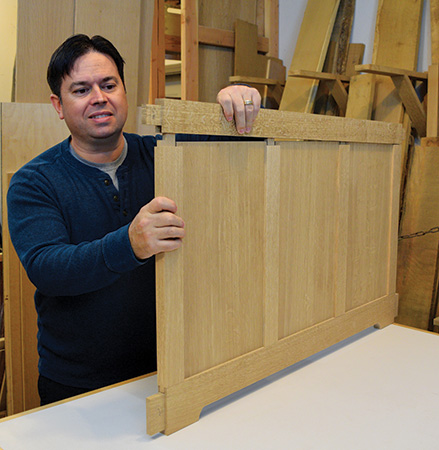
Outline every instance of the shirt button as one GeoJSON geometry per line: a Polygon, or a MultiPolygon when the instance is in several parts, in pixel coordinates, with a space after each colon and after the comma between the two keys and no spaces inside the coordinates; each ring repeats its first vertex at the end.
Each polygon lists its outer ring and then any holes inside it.
{"type": "Polygon", "coordinates": [[[113,198],[114,201],[117,202],[119,201],[119,197],[116,195],[114,195],[113,198]]]}
{"type": "Polygon", "coordinates": [[[128,213],[126,209],[124,209],[123,212],[122,212],[125,217],[128,216],[128,213]]]}
{"type": "Polygon", "coordinates": [[[109,179],[105,179],[104,182],[105,185],[108,186],[110,185],[110,180],[109,179]]]}

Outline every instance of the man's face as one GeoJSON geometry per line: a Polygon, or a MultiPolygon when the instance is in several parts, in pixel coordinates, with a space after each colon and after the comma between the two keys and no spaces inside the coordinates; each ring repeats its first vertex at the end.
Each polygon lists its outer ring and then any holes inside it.
{"type": "Polygon", "coordinates": [[[63,78],[61,89],[61,99],[54,95],[51,96],[52,103],[57,111],[60,118],[65,120],[72,135],[72,144],[75,149],[79,146],[80,149],[89,152],[100,149],[104,146],[111,146],[120,142],[122,138],[122,130],[127,117],[128,107],[125,90],[114,61],[107,55],[96,52],[89,52],[76,60],[71,73],[63,78]]]}

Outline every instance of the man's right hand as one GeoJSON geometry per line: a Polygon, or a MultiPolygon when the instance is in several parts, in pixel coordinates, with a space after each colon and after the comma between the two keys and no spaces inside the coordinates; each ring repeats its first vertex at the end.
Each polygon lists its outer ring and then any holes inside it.
{"type": "Polygon", "coordinates": [[[128,230],[130,242],[135,255],[139,259],[146,259],[158,253],[172,251],[178,249],[181,245],[185,233],[183,220],[175,214],[177,210],[176,203],[165,197],[156,197],[141,209],[132,222],[128,230]]]}

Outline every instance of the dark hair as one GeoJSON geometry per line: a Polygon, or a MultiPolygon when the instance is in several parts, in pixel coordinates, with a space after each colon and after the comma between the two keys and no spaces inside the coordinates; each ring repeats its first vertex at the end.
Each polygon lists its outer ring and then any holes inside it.
{"type": "Polygon", "coordinates": [[[90,52],[95,51],[107,55],[112,58],[117,68],[120,77],[125,88],[124,73],[124,60],[116,48],[109,40],[97,35],[91,38],[83,34],[77,34],[72,36],[65,41],[56,49],[51,58],[47,72],[47,80],[52,92],[60,98],[60,93],[62,81],[65,76],[70,74],[77,59],[90,52]]]}

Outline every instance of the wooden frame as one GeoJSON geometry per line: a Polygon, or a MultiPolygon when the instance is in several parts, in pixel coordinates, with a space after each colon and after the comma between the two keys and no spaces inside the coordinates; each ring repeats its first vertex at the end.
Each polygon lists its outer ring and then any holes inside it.
{"type": "Polygon", "coordinates": [[[173,198],[186,224],[187,234],[183,247],[175,252],[159,255],[157,259],[158,393],[147,399],[147,430],[150,435],[159,432],[170,434],[196,421],[203,407],[372,325],[382,327],[392,323],[397,312],[396,264],[401,143],[403,136],[402,125],[269,110],[260,111],[251,136],[269,139],[254,141],[176,143],[173,134],[178,132],[217,135],[236,135],[233,125],[225,121],[219,105],[163,100],[156,106],[145,106],[143,121],[148,124],[159,126],[165,137],[156,150],[156,194],[173,198]]]}

